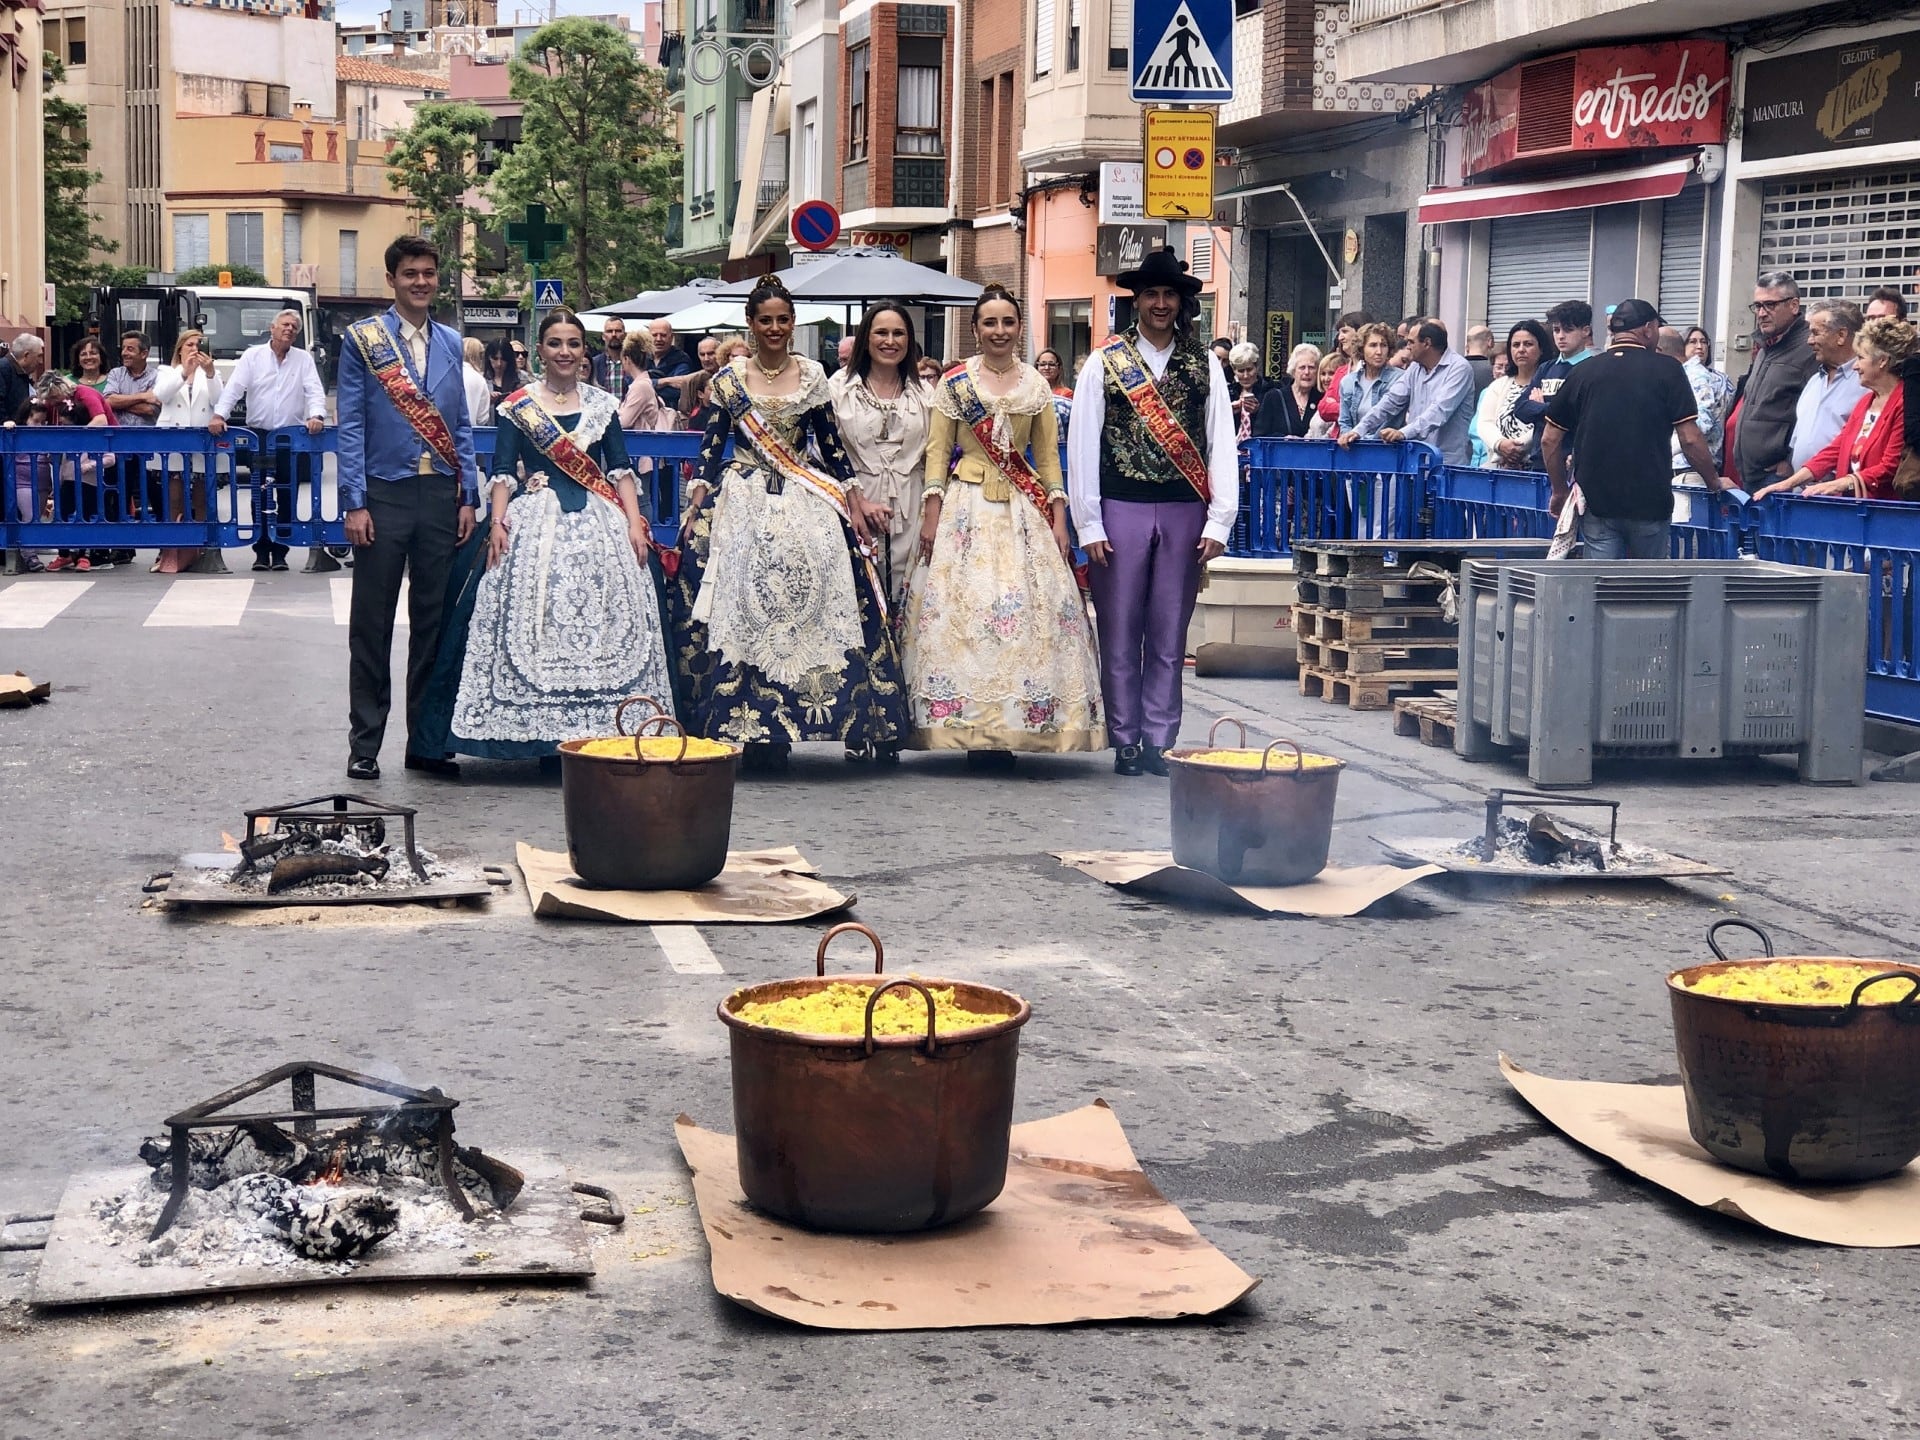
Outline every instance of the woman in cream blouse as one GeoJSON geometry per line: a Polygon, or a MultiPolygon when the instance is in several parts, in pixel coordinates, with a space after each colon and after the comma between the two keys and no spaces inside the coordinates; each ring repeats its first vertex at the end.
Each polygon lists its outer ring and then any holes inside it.
{"type": "Polygon", "coordinates": [[[929,430],[930,389],[917,375],[920,353],[909,314],[897,303],[883,301],[867,311],[858,328],[848,363],[829,382],[836,422],[854,471],[849,503],[862,535],[873,543],[890,604],[897,607],[903,599],[918,544],[917,523],[929,430]]]}
{"type": "Polygon", "coordinates": [[[1060,752],[1105,749],[1098,670],[1086,609],[1071,569],[1056,415],[1050,389],[1038,370],[1017,358],[1023,318],[1018,301],[1001,286],[988,286],[972,309],[979,354],[946,373],[935,388],[919,541],[923,560],[908,589],[903,653],[915,749],[964,749],[973,768],[1007,768],[1016,752],[1060,752]]]}

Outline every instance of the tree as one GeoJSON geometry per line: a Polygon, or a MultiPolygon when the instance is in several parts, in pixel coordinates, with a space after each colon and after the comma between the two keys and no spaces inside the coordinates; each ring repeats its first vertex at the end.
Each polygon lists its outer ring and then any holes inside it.
{"type": "Polygon", "coordinates": [[[480,107],[466,102],[425,102],[416,107],[411,125],[394,137],[387,159],[389,183],[409,199],[423,229],[431,234],[442,254],[442,293],[457,302],[461,292],[461,280],[470,252],[469,229],[481,216],[466,199],[473,182],[472,173],[480,142],[493,123],[492,115],[480,107]]]}
{"type": "Polygon", "coordinates": [[[43,56],[44,80],[43,137],[46,279],[56,286],[55,324],[71,323],[83,315],[87,288],[102,281],[104,268],[92,257],[112,253],[119,247],[98,232],[99,216],[89,209],[89,189],[103,177],[89,168],[85,107],[53,94],[53,88],[64,79],[65,67],[51,52],[43,56]]]}
{"type": "Polygon", "coordinates": [[[488,189],[494,212],[504,220],[517,219],[530,202],[545,205],[549,220],[569,227],[565,252],[549,255],[541,270],[569,282],[576,307],[585,311],[601,300],[677,282],[684,271],[665,255],[667,197],[679,193],[680,149],[664,127],[669,100],[663,75],[640,62],[627,38],[606,23],[570,16],[536,30],[511,65],[510,93],[523,107],[522,138],[500,164],[488,189]]]}
{"type": "Polygon", "coordinates": [[[175,284],[182,286],[218,286],[222,272],[229,275],[234,286],[266,287],[272,284],[263,272],[244,264],[231,263],[218,265],[212,264],[193,268],[177,274],[175,284]]]}

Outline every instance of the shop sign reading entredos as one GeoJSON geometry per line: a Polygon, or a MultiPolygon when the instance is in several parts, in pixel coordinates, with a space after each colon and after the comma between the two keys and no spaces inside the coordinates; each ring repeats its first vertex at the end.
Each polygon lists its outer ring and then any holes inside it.
{"type": "Polygon", "coordinates": [[[1516,66],[1469,91],[1463,106],[1463,172],[1469,176],[1486,174],[1521,161],[1564,155],[1654,149],[1721,142],[1726,137],[1728,81],[1727,47],[1718,43],[1689,41],[1584,49],[1516,66]]]}

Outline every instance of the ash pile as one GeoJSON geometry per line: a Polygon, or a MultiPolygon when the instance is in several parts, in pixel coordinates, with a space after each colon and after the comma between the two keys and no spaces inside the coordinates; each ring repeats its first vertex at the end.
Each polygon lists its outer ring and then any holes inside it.
{"type": "Polygon", "coordinates": [[[389,839],[390,814],[376,813],[365,801],[361,810],[249,816],[249,836],[238,844],[239,860],[224,882],[244,894],[327,896],[348,896],[372,892],[397,893],[454,876],[435,854],[415,844],[410,814],[403,839],[389,839]]]}
{"type": "Polygon", "coordinates": [[[1580,871],[1599,872],[1654,863],[1666,858],[1662,852],[1613,840],[1590,838],[1538,811],[1526,820],[1503,814],[1491,818],[1487,835],[1461,842],[1457,849],[1458,858],[1491,863],[1501,861],[1558,871],[1580,871]]]}

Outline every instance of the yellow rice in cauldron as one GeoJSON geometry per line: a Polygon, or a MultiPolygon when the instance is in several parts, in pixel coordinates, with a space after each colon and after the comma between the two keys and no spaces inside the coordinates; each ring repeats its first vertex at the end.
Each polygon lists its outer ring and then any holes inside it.
{"type": "MultiPolygon", "coordinates": [[[[826,1035],[864,1036],[866,1006],[875,986],[836,982],[813,992],[772,1001],[750,1002],[731,1008],[731,1013],[742,1021],[788,1031],[826,1035]]],[[[926,1003],[919,991],[903,987],[886,993],[874,1007],[874,1035],[879,1036],[926,1034],[926,1003]]],[[[935,1035],[998,1024],[1010,1018],[1006,1013],[968,1011],[956,1001],[954,988],[929,988],[935,1002],[935,1035]]]]}
{"type": "MultiPolygon", "coordinates": [[[[1214,749],[1179,755],[1175,758],[1187,763],[1230,768],[1260,770],[1264,752],[1252,749],[1214,749]]],[[[1275,749],[1266,767],[1270,772],[1291,773],[1297,769],[1295,754],[1291,749],[1275,749]]],[[[1326,769],[1342,763],[1334,757],[1306,752],[1302,758],[1306,770],[1326,769]]]]}
{"type": "MultiPolygon", "coordinates": [[[[574,753],[599,758],[633,760],[635,740],[630,737],[610,737],[585,741],[574,753]]],[[[639,741],[641,757],[647,760],[673,761],[681,757],[681,736],[647,736],[639,741]]],[[[733,747],[717,741],[690,737],[685,742],[685,758],[689,760],[717,759],[732,753],[733,747]]]]}
{"type": "MultiPolygon", "coordinates": [[[[1831,962],[1784,960],[1748,965],[1702,974],[1678,983],[1688,992],[1733,1000],[1792,1005],[1848,1005],[1857,986],[1872,975],[1892,972],[1903,967],[1871,961],[1864,964],[1839,964],[1831,962]]],[[[1891,980],[1869,988],[1860,998],[1863,1005],[1888,1005],[1904,1000],[1911,986],[1891,980]]]]}

